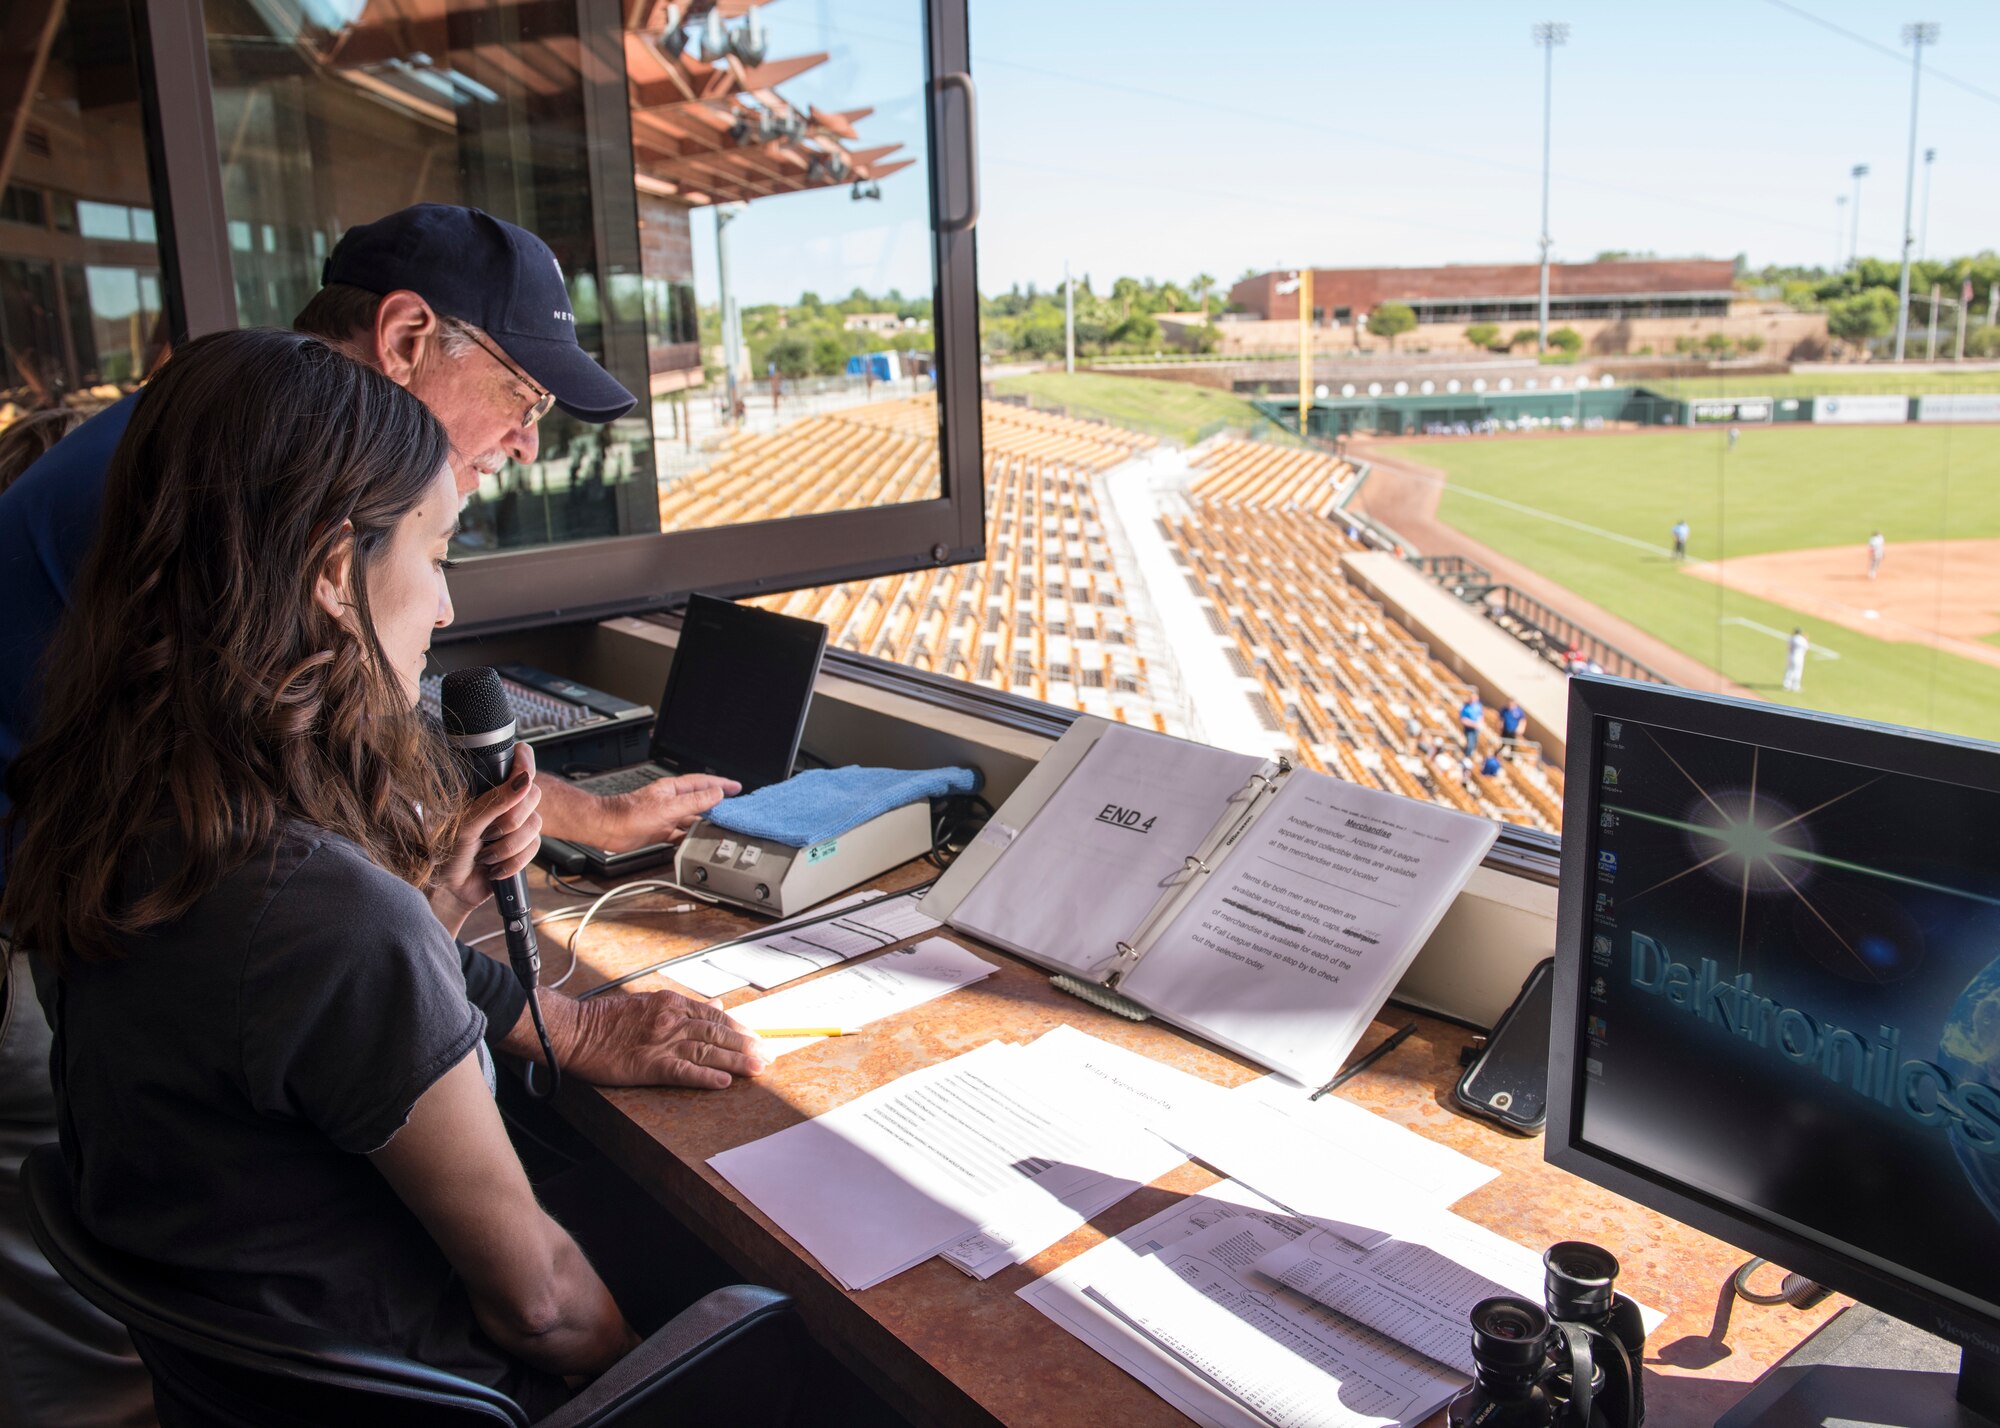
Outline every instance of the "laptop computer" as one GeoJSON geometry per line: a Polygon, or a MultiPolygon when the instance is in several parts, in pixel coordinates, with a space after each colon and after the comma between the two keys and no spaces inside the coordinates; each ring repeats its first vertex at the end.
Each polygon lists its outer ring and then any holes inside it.
{"type": "MultiPolygon", "coordinates": [[[[644,762],[579,779],[577,785],[600,796],[631,791],[662,778],[703,772],[737,780],[745,793],[791,777],[828,636],[825,625],[699,594],[690,597],[644,762]]],[[[592,877],[614,876],[665,861],[673,856],[674,844],[658,843],[619,852],[572,843],[592,877]]]]}

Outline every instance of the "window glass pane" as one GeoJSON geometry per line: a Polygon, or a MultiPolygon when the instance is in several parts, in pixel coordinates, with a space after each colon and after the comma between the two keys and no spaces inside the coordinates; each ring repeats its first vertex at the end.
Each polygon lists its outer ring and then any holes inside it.
{"type": "Polygon", "coordinates": [[[1711,46],[1605,10],[1547,49],[1518,15],[1495,10],[1435,32],[1401,10],[1286,9],[1278,47],[1264,25],[1215,26],[1212,6],[968,1],[982,131],[980,265],[989,559],[982,565],[793,593],[767,603],[827,620],[839,645],[1028,696],[1257,751],[1277,749],[1351,779],[1547,830],[1560,824],[1566,674],[1593,669],[1895,722],[1999,738],[2000,375],[1977,365],[2000,355],[1984,149],[1992,101],[1962,77],[1999,58],[1988,37],[1946,18],[1936,72],[1925,68],[1915,171],[1905,165],[1910,67],[1895,24],[1856,38],[1776,9],[1745,21],[1759,60],[1757,114],[1650,111],[1630,96],[1713,79],[1711,46]],[[1370,82],[1421,51],[1427,103],[1372,105],[1370,82]],[[1554,76],[1549,217],[1540,212],[1544,73],[1554,76]],[[1189,35],[1201,35],[1203,73],[1257,77],[1250,86],[1185,83],[1189,35]],[[1910,196],[1909,318],[1897,352],[1905,192],[1910,196]],[[1815,99],[1834,76],[1868,103],[1830,114],[1815,99]],[[1545,338],[1538,234],[1552,231],[1545,338]],[[1832,195],[1844,226],[1830,263],[1832,195]]]}
{"type": "Polygon", "coordinates": [[[77,206],[80,230],[84,237],[124,240],[132,238],[129,209],[123,205],[103,203],[83,200],[77,206]]]}
{"type": "MultiPolygon", "coordinates": [[[[158,259],[150,223],[135,230],[131,217],[152,207],[131,37],[122,7],[70,7],[43,52],[30,41],[7,53],[27,97],[21,112],[4,116],[20,133],[0,175],[0,406],[0,424],[20,411],[60,404],[90,411],[137,384],[165,356],[166,336],[158,294],[158,259]]],[[[20,0],[0,21],[0,35],[10,47],[17,36],[38,36],[49,0],[20,0]]]]}
{"type": "Polygon", "coordinates": [[[908,0],[845,0],[837,6],[780,0],[754,8],[725,6],[666,35],[666,44],[627,40],[635,97],[634,127],[663,529],[675,530],[938,498],[942,493],[931,354],[934,274],[930,220],[922,7],[908,0]]]}
{"type": "Polygon", "coordinates": [[[567,276],[580,337],[642,401],[631,417],[603,431],[550,414],[535,461],[510,463],[487,478],[465,514],[464,545],[475,551],[663,528],[670,530],[938,497],[940,490],[928,357],[932,271],[926,182],[921,8],[901,0],[814,8],[798,0],[704,8],[569,0],[532,8],[492,0],[204,0],[241,321],[288,323],[317,288],[322,258],[346,227],[421,200],[475,205],[533,230],[553,247],[567,276]],[[735,448],[824,415],[830,427],[791,435],[783,464],[735,448]],[[849,311],[893,310],[893,332],[846,326],[849,311]],[[845,480],[857,446],[873,460],[859,479],[845,480]],[[889,353],[867,372],[848,358],[879,350],[889,353]],[[725,258],[731,322],[721,320],[725,258]]]}
{"type": "MultiPolygon", "coordinates": [[[[645,332],[638,304],[623,297],[640,273],[621,72],[618,8],[577,0],[535,6],[460,0],[206,0],[210,64],[240,321],[287,325],[318,289],[323,260],[345,229],[421,201],[474,206],[532,230],[553,249],[569,283],[581,343],[633,392],[645,391],[645,332]]],[[[472,552],[653,530],[657,522],[648,413],[643,405],[627,419],[599,428],[554,411],[541,422],[533,461],[496,461],[463,514],[462,547],[472,552]]],[[[513,388],[501,386],[492,400],[514,401],[513,388]]],[[[492,359],[472,351],[460,360],[484,364],[492,359]]]]}

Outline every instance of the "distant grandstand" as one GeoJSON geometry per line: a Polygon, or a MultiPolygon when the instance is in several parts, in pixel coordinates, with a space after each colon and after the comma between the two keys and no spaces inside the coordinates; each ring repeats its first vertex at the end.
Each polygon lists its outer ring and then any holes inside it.
{"type": "MultiPolygon", "coordinates": [[[[1189,494],[1190,515],[1160,519],[1218,636],[1228,641],[1231,666],[1245,682],[1245,694],[1265,727],[1289,736],[1304,764],[1357,782],[1526,825],[1558,831],[1561,819],[1561,774],[1528,745],[1511,748],[1496,777],[1465,776],[1455,754],[1462,747],[1455,716],[1466,685],[1345,580],[1340,556],[1363,547],[1327,519],[1349,468],[1326,455],[1245,442],[1219,442],[1208,454],[1189,494]],[[1443,744],[1450,755],[1441,761],[1417,754],[1419,740],[1443,744]]],[[[1497,712],[1488,710],[1485,749],[1501,748],[1497,712]]]]}
{"type": "MultiPolygon", "coordinates": [[[[1466,686],[1345,579],[1339,557],[1362,547],[1344,534],[1337,507],[1353,469],[1314,450],[1226,439],[1157,465],[1155,439],[1116,427],[997,402],[983,407],[988,560],[764,597],[758,605],[826,622],[838,647],[1165,732],[1188,733],[1180,672],[1145,655],[1195,638],[1216,641],[1256,724],[1304,764],[1368,785],[1539,828],[1560,826],[1560,777],[1530,744],[1511,745],[1496,777],[1465,771],[1455,716],[1466,686]],[[1164,469],[1185,475],[1185,494],[1163,504],[1153,529],[1125,535],[1164,542],[1207,621],[1207,630],[1147,631],[1140,618],[1155,605],[1102,513],[1106,481],[1151,481],[1164,469]]],[[[936,410],[924,396],[853,407],[731,439],[712,465],[676,480],[659,495],[664,530],[924,499],[936,490],[936,410]]],[[[1496,714],[1484,747],[1501,749],[1496,714]]],[[[1226,689],[1202,691],[1207,701],[1234,697],[1226,689]]]]}

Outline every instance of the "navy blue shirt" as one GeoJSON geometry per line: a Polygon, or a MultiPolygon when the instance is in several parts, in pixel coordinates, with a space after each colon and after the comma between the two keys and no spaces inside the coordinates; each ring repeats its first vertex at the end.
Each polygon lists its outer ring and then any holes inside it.
{"type": "MultiPolygon", "coordinates": [[[[55,635],[99,525],[110,461],[144,390],[126,396],[76,428],[36,461],[0,497],[0,654],[0,820],[8,813],[5,773],[34,729],[41,702],[41,663],[55,635]]],[[[497,1043],[517,1023],[527,996],[509,969],[460,943],[459,954],[470,997],[486,1016],[490,1039],[497,1043]]],[[[8,848],[0,837],[0,890],[6,885],[8,848]]]]}
{"type": "MultiPolygon", "coordinates": [[[[80,425],[36,461],[0,496],[0,607],[7,615],[0,627],[0,818],[9,810],[4,775],[33,730],[40,703],[40,665],[67,607],[69,596],[99,524],[109,463],[140,397],[135,391],[80,425]]],[[[5,887],[7,850],[0,841],[0,889],[5,887]]]]}

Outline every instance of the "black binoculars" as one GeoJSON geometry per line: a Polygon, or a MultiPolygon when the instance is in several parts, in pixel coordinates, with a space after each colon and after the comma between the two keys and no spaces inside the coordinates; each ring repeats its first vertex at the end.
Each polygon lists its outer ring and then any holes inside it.
{"type": "Polygon", "coordinates": [[[1643,1324],[1637,1304],[1614,1288],[1620,1266],[1613,1255],[1594,1245],[1576,1241],[1557,1243],[1544,1254],[1544,1306],[1515,1296],[1483,1299],[1470,1313],[1476,1379],[1448,1406],[1448,1420],[1453,1428],[1639,1428],[1644,1422],[1642,1387],[1643,1324]]]}

